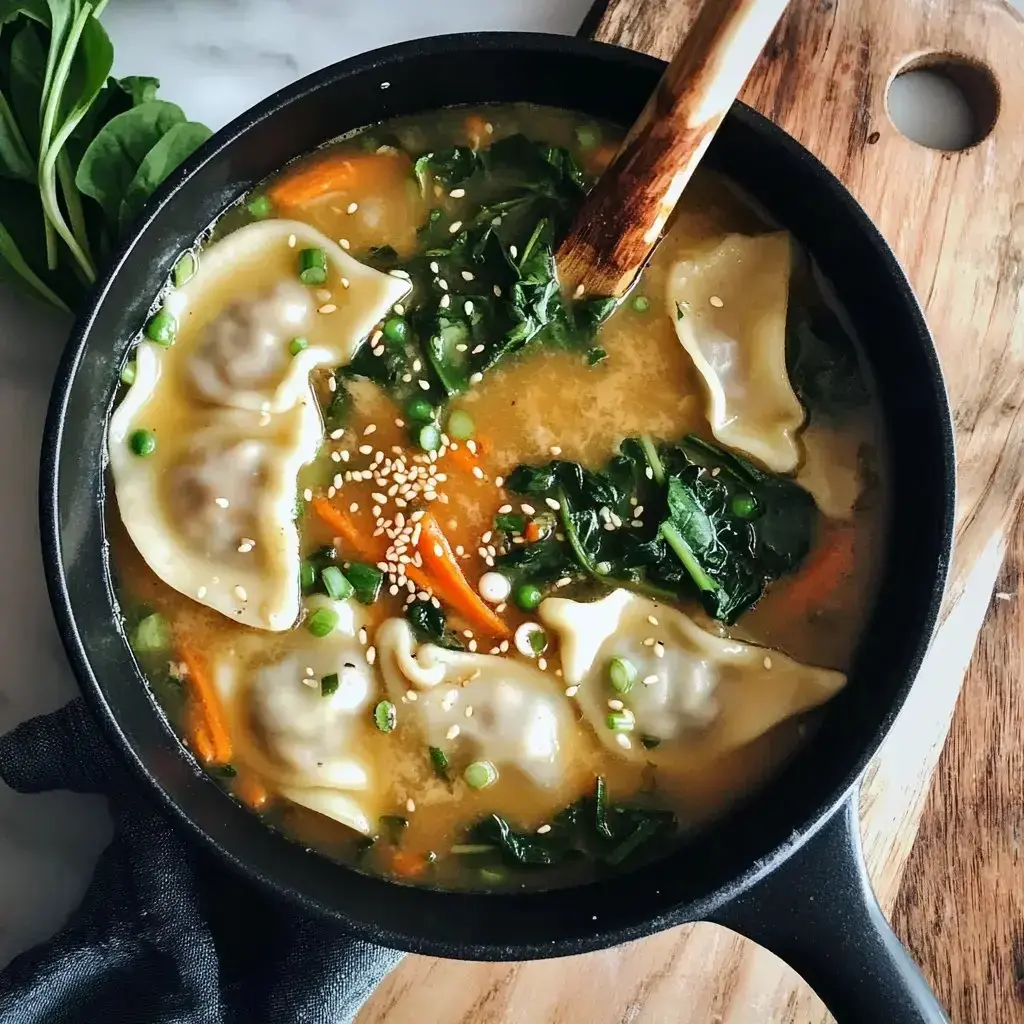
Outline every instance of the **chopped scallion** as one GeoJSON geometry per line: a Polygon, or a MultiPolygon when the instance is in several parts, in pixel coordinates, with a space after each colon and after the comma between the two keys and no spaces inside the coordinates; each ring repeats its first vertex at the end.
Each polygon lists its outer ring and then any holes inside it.
{"type": "Polygon", "coordinates": [[[331,673],[321,678],[320,683],[321,696],[327,697],[333,694],[338,690],[340,683],[340,678],[338,673],[331,673]]]}
{"type": "Polygon", "coordinates": [[[447,778],[447,771],[449,767],[449,761],[444,751],[440,748],[431,746],[429,750],[430,759],[437,773],[443,778],[447,778]]]}
{"type": "Polygon", "coordinates": [[[522,534],[526,527],[526,517],[517,513],[500,513],[495,516],[494,521],[495,527],[502,532],[510,534],[522,534]]]}
{"type": "Polygon", "coordinates": [[[608,838],[612,838],[612,832],[607,821],[607,785],[603,776],[598,776],[595,785],[595,826],[598,833],[608,838]]]}
{"type": "Polygon", "coordinates": [[[462,844],[456,844],[451,847],[449,853],[456,855],[478,855],[493,852],[496,848],[490,844],[474,843],[466,843],[462,844]]]}
{"type": "Polygon", "coordinates": [[[397,708],[393,702],[386,700],[382,700],[374,707],[374,721],[377,729],[383,733],[390,733],[396,727],[397,721],[397,708]]]}
{"type": "Polygon", "coordinates": [[[173,315],[167,310],[163,308],[155,313],[146,324],[144,333],[148,339],[164,346],[169,346],[174,343],[177,327],[177,323],[173,315]]]}
{"type": "Polygon", "coordinates": [[[633,686],[637,678],[637,669],[629,660],[619,657],[612,657],[608,667],[609,680],[613,689],[622,694],[628,693],[633,686]]]}
{"type": "Polygon", "coordinates": [[[375,566],[357,562],[349,563],[345,573],[346,577],[353,588],[356,600],[365,605],[373,604],[380,595],[384,579],[384,573],[375,566]]]}
{"type": "Polygon", "coordinates": [[[172,272],[172,279],[175,287],[179,288],[186,284],[195,274],[198,267],[198,261],[194,252],[190,251],[185,251],[175,265],[172,272]]]}
{"type": "Polygon", "coordinates": [[[153,653],[168,650],[171,644],[171,631],[165,619],[157,612],[144,617],[138,624],[131,640],[132,649],[137,653],[153,653]]]}
{"type": "Polygon", "coordinates": [[[300,564],[299,580],[301,589],[305,591],[312,589],[316,582],[316,568],[309,561],[303,560],[300,564]]]}
{"type": "Polygon", "coordinates": [[[272,203],[269,197],[265,195],[260,195],[251,198],[247,203],[247,209],[251,216],[258,220],[267,218],[272,213],[272,203]]]}
{"type": "Polygon", "coordinates": [[[635,726],[635,719],[633,715],[626,711],[613,711],[608,714],[606,720],[607,727],[614,732],[629,732],[633,730],[635,726]]]}
{"type": "Polygon", "coordinates": [[[322,607],[315,610],[309,617],[306,624],[309,632],[316,637],[323,638],[330,634],[337,626],[339,618],[337,612],[330,608],[322,607]]]}
{"type": "Polygon", "coordinates": [[[459,440],[465,440],[473,437],[475,430],[475,424],[470,414],[462,410],[458,409],[451,412],[448,418],[447,429],[449,436],[459,440]]]}
{"type": "Polygon", "coordinates": [[[548,638],[546,633],[541,627],[531,631],[529,635],[529,644],[534,653],[538,655],[542,654],[548,648],[548,638]]]}
{"type": "Polygon", "coordinates": [[[309,343],[307,338],[299,336],[294,338],[289,342],[288,349],[289,353],[293,356],[297,356],[299,353],[308,348],[309,343]]]}
{"type": "Polygon", "coordinates": [[[308,248],[299,251],[299,276],[302,283],[309,285],[323,285],[327,279],[327,257],[323,249],[317,248],[308,248]]]}
{"type": "Polygon", "coordinates": [[[421,427],[418,433],[418,442],[420,446],[424,451],[431,452],[437,451],[441,444],[441,433],[438,427],[433,423],[428,423],[421,427]]]}
{"type": "Polygon", "coordinates": [[[124,384],[129,385],[133,384],[136,376],[137,368],[136,362],[133,360],[126,363],[122,369],[120,375],[120,379],[124,384]]]}
{"type": "Polygon", "coordinates": [[[486,760],[472,761],[465,769],[463,775],[465,781],[472,789],[484,789],[494,784],[498,778],[498,772],[494,764],[486,760]]]}
{"type": "Polygon", "coordinates": [[[354,587],[337,566],[330,565],[321,570],[321,579],[328,596],[335,600],[347,600],[354,592],[354,587]]]}
{"type": "Polygon", "coordinates": [[[632,309],[638,312],[643,313],[648,311],[650,307],[650,301],[645,295],[639,294],[634,296],[631,302],[632,309]]]}

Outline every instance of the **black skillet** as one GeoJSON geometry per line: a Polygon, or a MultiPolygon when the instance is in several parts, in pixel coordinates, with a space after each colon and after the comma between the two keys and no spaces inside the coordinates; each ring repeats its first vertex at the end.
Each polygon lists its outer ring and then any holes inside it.
{"type": "Polygon", "coordinates": [[[829,705],[820,730],[785,770],[726,818],[662,862],[610,881],[565,890],[512,895],[454,894],[400,886],[342,869],[266,828],[196,769],[154,704],[124,640],[109,582],[103,506],[106,422],[122,357],[179,252],[232,201],[289,159],[351,128],[453,104],[525,101],[572,109],[629,126],[662,74],[662,62],[607,45],[542,35],[484,34],[448,36],[393,46],[325,69],[280,92],[222,130],[159,190],[78,324],[56,379],[44,441],[41,482],[42,537],[49,589],[62,637],[87,698],[114,740],[179,822],[253,880],[380,944],[442,957],[509,961],[576,954],[626,942],[684,922],[708,919],[733,928],[780,954],[811,984],[842,1024],[900,1024],[947,1019],[882,916],[866,878],[856,819],[858,781],[904,703],[932,634],[943,590],[953,526],[954,466],[951,423],[936,353],[915,298],[892,252],[851,196],[815,158],[757,113],[736,103],[706,158],[747,190],[814,255],[852,317],[878,381],[891,446],[892,520],[884,583],[847,686],[829,705]]]}

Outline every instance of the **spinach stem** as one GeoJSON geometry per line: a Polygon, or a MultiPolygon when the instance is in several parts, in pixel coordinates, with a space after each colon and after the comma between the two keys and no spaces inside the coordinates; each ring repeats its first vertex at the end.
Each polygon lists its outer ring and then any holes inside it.
{"type": "Polygon", "coordinates": [[[80,195],[75,184],[70,161],[66,151],[62,149],[57,158],[56,169],[65,203],[71,223],[71,229],[85,255],[91,264],[95,267],[95,262],[91,254],[80,195]]]}
{"type": "Polygon", "coordinates": [[[643,449],[645,456],[653,474],[655,482],[659,485],[664,485],[665,481],[665,471],[652,438],[647,433],[639,436],[640,443],[643,449]]]}
{"type": "Polygon", "coordinates": [[[679,532],[669,521],[661,523],[660,531],[665,540],[676,554],[699,589],[704,592],[713,593],[719,589],[718,584],[707,575],[700,566],[688,544],[679,532]]]}

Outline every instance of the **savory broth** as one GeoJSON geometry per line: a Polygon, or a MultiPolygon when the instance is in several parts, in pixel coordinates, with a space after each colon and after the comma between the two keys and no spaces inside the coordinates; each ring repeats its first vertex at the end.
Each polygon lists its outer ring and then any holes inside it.
{"type": "Polygon", "coordinates": [[[842,684],[868,614],[886,535],[884,443],[869,378],[841,314],[809,261],[727,181],[701,170],[686,191],[667,233],[631,294],[598,328],[545,293],[544,255],[615,148],[618,130],[544,107],[453,109],[373,127],[300,159],[222,217],[208,243],[189,254],[125,375],[131,386],[111,420],[111,559],[129,638],[159,701],[200,761],[238,798],[294,837],[347,864],[414,883],[471,888],[568,885],[650,856],[750,792],[793,754],[819,706],[842,684]],[[518,350],[498,351],[515,332],[533,334],[518,350]]]}

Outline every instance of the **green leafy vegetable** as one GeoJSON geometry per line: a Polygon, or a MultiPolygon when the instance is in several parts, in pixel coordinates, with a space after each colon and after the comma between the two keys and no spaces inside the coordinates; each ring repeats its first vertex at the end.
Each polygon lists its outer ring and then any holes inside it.
{"type": "Polygon", "coordinates": [[[448,628],[445,613],[431,602],[417,600],[406,607],[405,616],[420,641],[432,643],[450,650],[463,650],[464,646],[459,637],[448,628]]]}
{"type": "Polygon", "coordinates": [[[186,122],[179,108],[156,99],[157,79],[135,75],[121,80],[110,77],[114,50],[98,18],[107,0],[7,0],[0,4],[0,179],[0,280],[10,281],[57,307],[73,311],[96,276],[101,264],[157,185],[210,134],[203,126],[186,122]]]}
{"type": "Polygon", "coordinates": [[[773,475],[720,447],[691,435],[677,445],[656,445],[650,437],[628,438],[602,473],[566,461],[516,467],[506,480],[508,490],[558,502],[562,538],[550,535],[533,544],[517,545],[499,559],[499,568],[517,585],[529,583],[540,587],[560,578],[612,587],[622,586],[665,599],[699,597],[712,616],[731,623],[758,600],[768,582],[795,569],[809,550],[819,518],[812,497],[790,479],[773,475]],[[643,506],[643,517],[635,520],[633,509],[643,506]]]}
{"type": "Polygon", "coordinates": [[[357,601],[365,605],[373,604],[379,596],[384,580],[384,573],[375,566],[362,563],[350,563],[345,571],[345,575],[354,589],[354,595],[357,601]]]}

